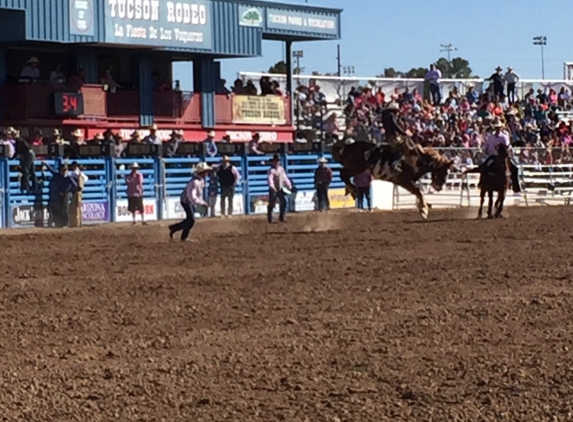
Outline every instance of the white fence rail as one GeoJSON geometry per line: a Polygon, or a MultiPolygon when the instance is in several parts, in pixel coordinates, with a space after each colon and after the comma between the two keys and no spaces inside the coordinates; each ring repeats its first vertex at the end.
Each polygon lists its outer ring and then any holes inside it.
{"type": "MultiPolygon", "coordinates": [[[[510,190],[505,205],[522,206],[551,205],[571,205],[573,189],[573,164],[556,164],[552,165],[530,164],[519,164],[522,192],[520,196],[513,196],[510,190]]],[[[457,208],[479,205],[479,190],[477,186],[479,175],[475,174],[462,175],[461,173],[451,173],[444,188],[441,192],[432,192],[429,177],[423,178],[420,183],[427,200],[434,208],[457,208]]],[[[391,201],[375,198],[375,203],[386,204],[379,208],[396,210],[416,208],[416,198],[401,187],[393,187],[391,201]]],[[[373,192],[374,197],[381,191],[375,186],[373,192]]]]}
{"type": "MultiPolygon", "coordinates": [[[[424,90],[424,80],[416,78],[388,78],[366,77],[346,77],[303,75],[293,75],[295,85],[300,84],[304,85],[317,84],[321,86],[321,90],[326,96],[328,102],[333,103],[345,97],[352,87],[370,85],[376,89],[380,88],[386,95],[392,95],[397,89],[402,91],[406,88],[411,90],[416,89],[422,94],[424,90]]],[[[552,80],[522,79],[516,86],[518,95],[521,99],[530,89],[541,89],[547,92],[553,88],[557,93],[563,86],[573,91],[573,80],[552,80]]],[[[444,96],[455,87],[463,95],[466,91],[470,86],[480,93],[489,86],[489,82],[482,79],[441,79],[440,84],[444,96]]],[[[244,81],[251,80],[256,83],[262,76],[267,76],[279,82],[282,89],[286,90],[286,75],[251,72],[238,72],[238,78],[244,81]]]]}

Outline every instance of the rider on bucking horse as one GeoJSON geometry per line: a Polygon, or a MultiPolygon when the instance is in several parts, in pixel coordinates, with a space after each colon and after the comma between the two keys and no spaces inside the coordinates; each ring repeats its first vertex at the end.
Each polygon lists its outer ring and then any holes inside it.
{"type": "Polygon", "coordinates": [[[392,102],[386,106],[382,112],[381,118],[385,133],[385,141],[394,151],[394,159],[391,164],[394,171],[401,171],[401,163],[403,158],[410,157],[413,153],[419,157],[419,150],[415,143],[411,140],[409,131],[405,130],[400,123],[398,118],[399,108],[398,104],[392,102]]]}
{"type": "MultiPolygon", "coordinates": [[[[510,150],[511,145],[509,136],[507,132],[503,130],[504,126],[500,121],[493,123],[494,132],[488,136],[484,144],[484,151],[488,157],[478,168],[478,171],[482,176],[493,163],[498,153],[498,145],[503,144],[510,150]]],[[[512,186],[513,191],[517,194],[521,191],[519,183],[518,168],[510,155],[510,166],[512,186]]]]}

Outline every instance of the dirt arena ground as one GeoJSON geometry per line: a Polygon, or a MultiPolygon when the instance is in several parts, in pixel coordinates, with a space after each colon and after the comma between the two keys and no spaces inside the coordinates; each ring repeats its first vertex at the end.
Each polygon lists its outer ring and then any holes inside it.
{"type": "Polygon", "coordinates": [[[573,208],[510,209],[507,220],[468,221],[468,211],[432,211],[429,222],[421,222],[415,213],[343,213],[290,215],[288,224],[268,226],[261,217],[198,222],[193,243],[168,242],[165,223],[135,228],[119,225],[63,231],[13,232],[0,236],[0,421],[287,421],[330,422],[397,421],[573,421],[573,266],[572,262],[573,208]]]}

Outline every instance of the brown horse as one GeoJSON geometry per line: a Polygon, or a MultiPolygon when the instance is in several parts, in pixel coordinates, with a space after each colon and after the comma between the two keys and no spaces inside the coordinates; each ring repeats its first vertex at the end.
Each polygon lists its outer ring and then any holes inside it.
{"type": "Polygon", "coordinates": [[[357,190],[350,178],[368,170],[376,180],[387,181],[404,188],[417,197],[418,211],[425,220],[428,215],[430,206],[425,200],[416,182],[427,173],[431,173],[432,187],[437,191],[441,190],[446,181],[448,172],[454,163],[431,148],[425,148],[419,147],[418,153],[403,158],[401,164],[401,171],[395,171],[391,165],[394,158],[394,152],[383,145],[377,146],[369,142],[359,141],[348,143],[342,141],[332,146],[332,158],[344,167],[340,170],[340,176],[346,187],[346,194],[351,194],[355,199],[357,190]]]}
{"type": "Polygon", "coordinates": [[[507,146],[503,144],[497,146],[498,154],[493,160],[493,162],[482,171],[482,167],[485,163],[481,166],[464,172],[464,174],[481,172],[479,185],[480,189],[480,204],[477,218],[480,219],[483,215],[483,208],[486,192],[489,197],[488,211],[487,215],[489,219],[496,218],[502,218],[503,207],[506,194],[511,182],[511,175],[510,164],[507,146]],[[492,210],[493,204],[493,193],[497,191],[497,199],[495,203],[495,215],[492,210]]]}

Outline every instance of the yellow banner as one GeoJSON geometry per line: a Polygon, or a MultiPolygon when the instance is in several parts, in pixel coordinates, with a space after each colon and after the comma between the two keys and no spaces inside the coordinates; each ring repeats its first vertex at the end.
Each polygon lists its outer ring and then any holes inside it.
{"type": "Polygon", "coordinates": [[[328,195],[330,202],[330,206],[332,209],[343,208],[356,208],[356,202],[351,195],[346,196],[344,187],[343,189],[328,189],[328,195]]]}
{"type": "Polygon", "coordinates": [[[232,97],[233,112],[232,117],[232,122],[236,124],[267,124],[282,125],[286,123],[285,108],[285,104],[282,97],[272,96],[243,96],[239,95],[232,97]]]}

